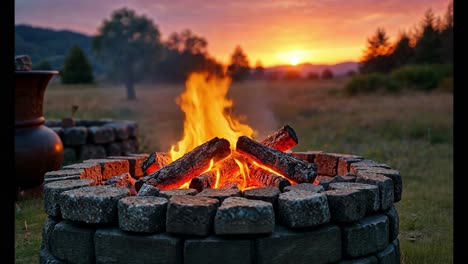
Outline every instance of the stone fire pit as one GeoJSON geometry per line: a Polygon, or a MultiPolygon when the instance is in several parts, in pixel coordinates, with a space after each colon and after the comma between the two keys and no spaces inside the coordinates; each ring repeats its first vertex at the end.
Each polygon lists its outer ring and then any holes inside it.
{"type": "Polygon", "coordinates": [[[139,144],[138,139],[138,125],[135,121],[104,119],[89,120],[87,119],[78,119],[70,121],[70,119],[50,119],[45,121],[45,125],[53,130],[61,139],[64,146],[64,159],[63,164],[70,164],[89,159],[104,158],[108,156],[114,156],[127,155],[131,153],[138,153],[139,144]],[[63,121],[69,121],[68,123],[63,121]]]}
{"type": "Polygon", "coordinates": [[[161,191],[150,185],[143,185],[137,195],[132,195],[132,182],[142,177],[141,164],[150,155],[140,154],[92,159],[66,166],[62,170],[49,172],[45,175],[44,196],[44,208],[48,216],[43,228],[43,238],[40,257],[42,263],[264,263],[400,263],[399,230],[399,218],[394,204],[401,199],[402,183],[400,172],[386,165],[354,155],[310,151],[289,153],[294,156],[317,165],[317,184],[305,183],[285,187],[282,191],[277,187],[266,187],[241,191],[236,188],[220,189],[205,189],[200,192],[194,189],[177,189],[161,191]]]}

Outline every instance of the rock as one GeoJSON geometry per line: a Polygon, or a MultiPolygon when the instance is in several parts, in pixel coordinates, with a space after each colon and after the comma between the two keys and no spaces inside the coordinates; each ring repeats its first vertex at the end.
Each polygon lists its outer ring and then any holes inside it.
{"type": "Polygon", "coordinates": [[[369,184],[359,183],[352,183],[343,182],[339,183],[333,183],[329,185],[329,190],[347,190],[351,189],[356,190],[360,190],[366,194],[366,198],[364,202],[366,205],[366,210],[368,214],[379,211],[380,205],[380,197],[379,190],[378,186],[369,184]]]}
{"type": "Polygon", "coordinates": [[[199,193],[195,195],[197,196],[206,197],[218,199],[220,203],[223,202],[226,198],[231,197],[239,197],[241,196],[241,192],[239,189],[235,188],[212,189],[211,189],[208,188],[203,190],[199,193]]]}
{"type": "Polygon", "coordinates": [[[97,264],[120,263],[130,264],[153,263],[178,264],[183,263],[182,259],[183,241],[177,237],[170,236],[165,233],[159,234],[151,234],[145,235],[126,232],[122,231],[115,227],[101,228],[96,231],[94,239],[96,262],[97,264]]]}
{"type": "Polygon", "coordinates": [[[316,193],[323,192],[324,190],[324,188],[322,186],[313,184],[311,183],[301,183],[299,184],[288,186],[284,188],[284,192],[295,191],[293,190],[298,190],[316,193]]]}
{"type": "Polygon", "coordinates": [[[243,196],[248,199],[257,200],[268,202],[272,204],[274,208],[277,208],[277,201],[278,197],[281,192],[278,187],[264,187],[262,188],[256,188],[245,190],[243,192],[243,196]]]}
{"type": "Polygon", "coordinates": [[[17,55],[19,56],[15,56],[15,71],[31,71],[32,69],[32,61],[30,57],[31,56],[25,55],[17,55]]]}
{"type": "Polygon", "coordinates": [[[221,237],[210,236],[202,239],[186,239],[184,242],[184,264],[197,264],[201,263],[208,264],[215,264],[219,263],[228,264],[251,263],[254,254],[252,250],[253,246],[253,240],[241,239],[225,239],[221,237]]]}
{"type": "Polygon", "coordinates": [[[160,191],[158,188],[148,184],[143,184],[139,191],[138,190],[137,196],[159,196],[160,191]]]}
{"type": "Polygon", "coordinates": [[[51,248],[51,252],[53,255],[67,263],[73,263],[82,264],[94,263],[95,258],[94,253],[94,241],[93,241],[95,230],[94,228],[80,226],[69,221],[63,221],[57,224],[56,224],[52,233],[52,238],[50,242],[51,248]]]}
{"type": "Polygon", "coordinates": [[[129,190],[123,187],[111,186],[91,186],[62,192],[60,195],[60,210],[64,219],[88,223],[98,224],[105,223],[111,223],[116,222],[118,218],[117,209],[117,204],[119,199],[129,196],[129,190]]]}
{"type": "Polygon", "coordinates": [[[88,160],[84,160],[83,163],[87,163],[98,164],[101,166],[102,180],[107,180],[114,176],[120,175],[124,173],[129,173],[129,163],[127,160],[119,159],[90,159],[88,160]]]}
{"type": "Polygon", "coordinates": [[[168,203],[167,199],[158,197],[150,196],[145,197],[141,196],[136,196],[132,197],[127,197],[123,198],[118,201],[118,218],[119,228],[124,231],[143,232],[161,232],[165,230],[166,215],[167,203],[168,203]]]}
{"type": "Polygon", "coordinates": [[[300,191],[289,191],[279,195],[278,202],[278,207],[279,219],[281,223],[290,228],[295,228],[310,227],[320,225],[330,221],[330,212],[325,194],[300,191]]]}
{"type": "Polygon", "coordinates": [[[389,233],[389,224],[388,217],[384,215],[372,215],[364,218],[354,223],[348,224],[342,227],[343,256],[348,257],[358,257],[377,252],[383,250],[388,245],[389,233]]]}
{"type": "Polygon", "coordinates": [[[393,241],[397,239],[398,238],[399,230],[399,216],[397,210],[396,210],[394,205],[389,209],[384,213],[386,214],[389,219],[389,225],[390,241],[393,241]]]}
{"type": "Polygon", "coordinates": [[[375,185],[379,187],[380,199],[380,209],[385,210],[391,207],[393,203],[394,199],[394,192],[393,181],[389,178],[385,176],[362,170],[357,172],[357,176],[356,183],[363,183],[368,184],[375,185]]]}
{"type": "Polygon", "coordinates": [[[126,188],[130,191],[130,195],[134,196],[138,194],[135,188],[135,179],[131,177],[130,173],[127,172],[122,174],[118,176],[114,176],[108,179],[105,183],[105,185],[117,186],[121,186],[126,188]]]}
{"type": "Polygon", "coordinates": [[[391,242],[385,249],[377,253],[376,256],[378,260],[378,263],[385,264],[393,264],[398,263],[394,260],[396,260],[396,255],[394,246],[391,242]]]}
{"type": "Polygon", "coordinates": [[[189,188],[187,189],[183,189],[173,188],[175,189],[163,190],[159,192],[159,196],[164,198],[169,199],[174,196],[183,195],[196,195],[198,192],[194,189],[189,188]]]}
{"type": "Polygon", "coordinates": [[[88,131],[89,137],[92,142],[96,144],[101,144],[113,142],[115,140],[115,136],[114,131],[111,127],[101,126],[90,126],[92,127],[88,127],[88,131]]]}
{"type": "Polygon", "coordinates": [[[101,159],[106,157],[107,153],[106,154],[106,150],[103,145],[85,144],[79,147],[78,156],[79,160],[97,159],[101,159]]]}
{"type": "Polygon", "coordinates": [[[45,184],[43,189],[44,195],[44,209],[46,213],[50,216],[59,217],[61,216],[60,205],[60,194],[65,191],[79,188],[87,186],[94,185],[94,181],[91,179],[79,179],[77,180],[68,180],[56,181],[45,184]]]}
{"type": "Polygon", "coordinates": [[[331,216],[331,221],[340,223],[347,222],[352,222],[360,219],[365,216],[367,207],[366,202],[367,194],[359,190],[347,189],[339,189],[337,190],[331,190],[323,192],[327,197],[328,204],[331,216]]]}
{"type": "Polygon", "coordinates": [[[207,236],[212,228],[214,218],[219,201],[216,199],[206,197],[183,195],[178,195],[170,198],[167,210],[166,227],[167,232],[171,233],[192,235],[207,236]]]}
{"type": "Polygon", "coordinates": [[[277,225],[273,233],[267,237],[260,237],[255,239],[256,247],[256,263],[260,264],[281,263],[312,263],[317,264],[334,263],[341,259],[341,239],[340,228],[335,225],[328,224],[313,230],[303,230],[299,231],[289,230],[283,227],[277,225]]]}
{"type": "Polygon", "coordinates": [[[218,209],[214,219],[214,228],[215,234],[219,235],[242,234],[267,234],[272,232],[275,224],[275,217],[272,203],[256,200],[251,200],[240,197],[229,197],[224,200],[218,209]]]}
{"type": "Polygon", "coordinates": [[[87,128],[82,126],[77,126],[75,127],[69,127],[63,128],[63,144],[66,146],[77,146],[86,144],[87,137],[88,133],[87,128]]]}

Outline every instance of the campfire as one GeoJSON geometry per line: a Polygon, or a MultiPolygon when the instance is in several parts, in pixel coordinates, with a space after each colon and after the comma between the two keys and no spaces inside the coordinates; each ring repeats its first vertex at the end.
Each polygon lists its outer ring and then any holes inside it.
{"type": "Polygon", "coordinates": [[[217,79],[204,74],[197,73],[191,75],[186,82],[186,91],[176,100],[181,109],[185,114],[183,139],[171,147],[170,152],[153,152],[141,166],[145,176],[136,181],[135,187],[138,191],[144,183],[164,190],[178,188],[191,188],[200,191],[207,188],[229,188],[236,187],[242,190],[261,187],[277,187],[281,188],[299,183],[313,183],[317,175],[315,164],[297,158],[286,152],[298,144],[298,139],[294,130],[288,124],[258,142],[252,138],[255,133],[254,129],[234,117],[230,114],[233,101],[226,98],[227,92],[230,84],[228,79],[217,79]]]}

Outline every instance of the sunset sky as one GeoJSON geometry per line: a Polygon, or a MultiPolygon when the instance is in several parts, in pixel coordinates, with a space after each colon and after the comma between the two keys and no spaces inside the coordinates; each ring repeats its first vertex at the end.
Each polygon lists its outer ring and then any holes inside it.
{"type": "Polygon", "coordinates": [[[147,16],[158,26],[164,41],[170,33],[188,28],[195,34],[206,38],[208,42],[208,52],[221,62],[227,63],[236,45],[240,45],[248,55],[250,63],[253,67],[258,60],[265,66],[304,62],[333,64],[339,62],[359,59],[365,46],[366,38],[373,34],[378,26],[386,29],[391,38],[396,37],[400,31],[411,29],[420,22],[425,11],[431,7],[437,16],[444,14],[450,0],[307,0],[218,0],[214,1],[180,0],[132,0],[128,1],[118,0],[15,0],[15,24],[28,24],[37,26],[71,30],[91,35],[95,35],[104,18],[109,18],[113,10],[123,7],[127,7],[147,16]]]}

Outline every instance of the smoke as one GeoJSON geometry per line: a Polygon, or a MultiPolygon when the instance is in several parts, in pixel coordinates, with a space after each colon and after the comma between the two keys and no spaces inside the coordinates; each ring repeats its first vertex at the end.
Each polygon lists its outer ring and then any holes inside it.
{"type": "Polygon", "coordinates": [[[255,130],[254,139],[260,141],[267,136],[282,127],[284,124],[280,125],[276,119],[274,113],[271,109],[270,104],[271,98],[266,83],[261,81],[248,81],[250,82],[233,83],[230,88],[230,96],[234,101],[233,110],[235,115],[238,115],[242,117],[242,121],[247,124],[255,130]]]}

